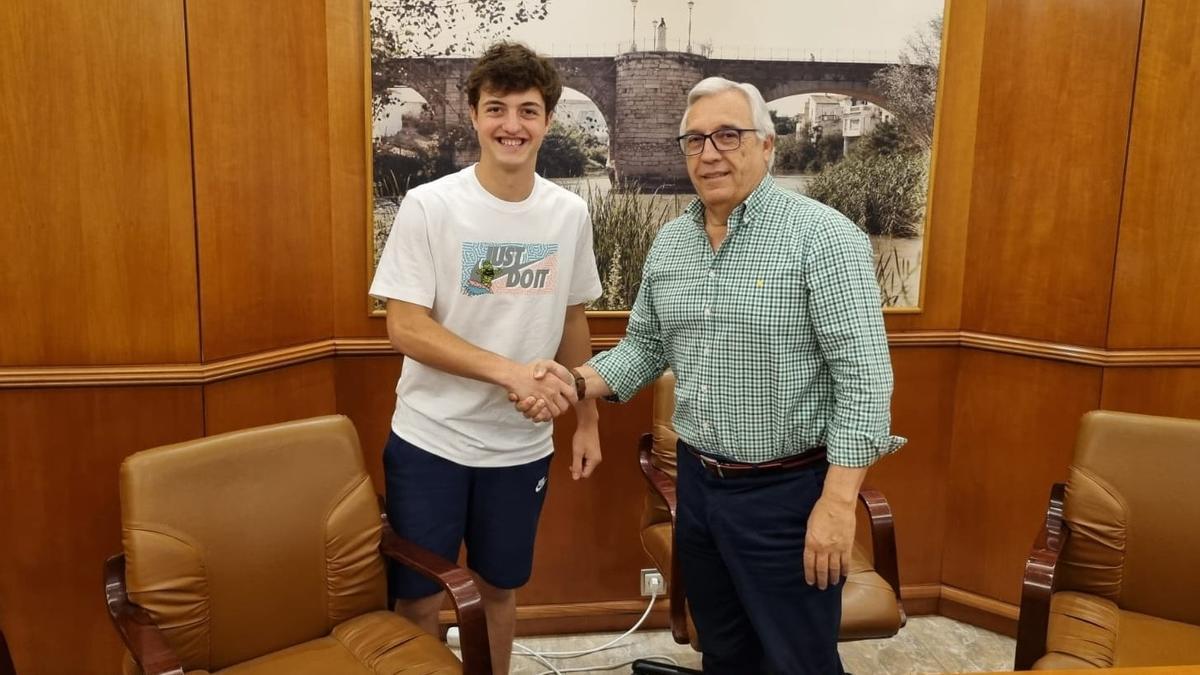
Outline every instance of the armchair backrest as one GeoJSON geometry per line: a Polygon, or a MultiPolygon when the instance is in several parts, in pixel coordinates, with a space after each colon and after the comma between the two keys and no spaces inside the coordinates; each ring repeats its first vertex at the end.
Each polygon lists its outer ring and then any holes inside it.
{"type": "Polygon", "coordinates": [[[1066,488],[1064,515],[1071,533],[1059,563],[1058,590],[1076,590],[1108,598],[1123,609],[1192,624],[1200,624],[1200,503],[1200,421],[1094,410],[1083,417],[1066,488]]]}
{"type": "MultiPolygon", "coordinates": [[[[654,466],[661,469],[673,478],[677,475],[676,458],[678,434],[675,432],[672,420],[675,407],[675,377],[671,370],[667,370],[656,381],[653,386],[652,423],[651,431],[652,437],[651,460],[654,466]]],[[[642,525],[645,528],[658,523],[670,521],[670,514],[666,505],[651,489],[647,488],[642,525]]]]}
{"type": "Polygon", "coordinates": [[[356,431],[346,417],[331,416],[244,430],[137,453],[124,460],[119,474],[128,597],[150,613],[187,670],[216,670],[328,634],[336,624],[367,612],[385,608],[386,582],[379,546],[381,519],[373,486],[364,469],[356,431]]]}

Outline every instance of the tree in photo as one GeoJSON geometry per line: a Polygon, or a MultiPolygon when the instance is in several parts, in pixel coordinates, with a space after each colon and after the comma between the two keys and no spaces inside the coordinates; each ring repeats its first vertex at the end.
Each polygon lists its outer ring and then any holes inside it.
{"type": "Polygon", "coordinates": [[[899,56],[899,63],[883,69],[872,79],[872,86],[887,98],[889,110],[893,113],[896,123],[902,134],[923,150],[928,151],[932,146],[936,91],[943,23],[942,16],[938,15],[928,21],[926,25],[908,38],[906,47],[899,56]]]}
{"type": "Polygon", "coordinates": [[[556,121],[548,129],[537,158],[537,173],[546,178],[577,177],[584,174],[588,161],[588,152],[585,133],[577,127],[565,125],[556,121]]]}
{"type": "MultiPolygon", "coordinates": [[[[411,83],[404,67],[405,59],[474,54],[486,45],[510,36],[513,26],[544,19],[548,12],[548,0],[371,0],[370,28],[372,75],[372,111],[376,114],[395,101],[394,89],[411,83]]],[[[435,105],[444,105],[446,101],[429,101],[435,105]]]]}
{"type": "Polygon", "coordinates": [[[809,196],[838,210],[857,224],[868,234],[904,238],[916,237],[920,234],[919,226],[923,219],[927,177],[927,157],[922,153],[894,153],[885,155],[864,153],[855,153],[843,161],[827,168],[810,183],[807,190],[809,196]]]}

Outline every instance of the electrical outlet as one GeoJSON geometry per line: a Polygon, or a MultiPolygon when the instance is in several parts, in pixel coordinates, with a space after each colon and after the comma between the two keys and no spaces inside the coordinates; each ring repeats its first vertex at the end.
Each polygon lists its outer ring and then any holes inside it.
{"type": "Polygon", "coordinates": [[[641,575],[641,596],[646,597],[656,594],[661,597],[666,594],[666,585],[665,580],[660,572],[655,569],[642,569],[640,573],[641,575]]]}

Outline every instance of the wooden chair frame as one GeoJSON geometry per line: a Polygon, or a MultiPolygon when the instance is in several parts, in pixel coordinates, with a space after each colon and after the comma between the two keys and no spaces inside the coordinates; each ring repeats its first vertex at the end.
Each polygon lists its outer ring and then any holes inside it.
{"type": "Polygon", "coordinates": [[[15,675],[15,669],[3,631],[0,629],[0,675],[15,675]]]}
{"type": "Polygon", "coordinates": [[[1034,542],[1033,549],[1027,560],[1024,574],[1018,624],[1018,632],[1014,663],[1014,670],[1030,670],[1035,662],[1046,653],[1046,641],[1051,599],[1056,590],[1055,577],[1058,560],[1069,538],[1070,532],[1063,518],[1066,483],[1057,483],[1052,486],[1044,523],[1034,542]]]}

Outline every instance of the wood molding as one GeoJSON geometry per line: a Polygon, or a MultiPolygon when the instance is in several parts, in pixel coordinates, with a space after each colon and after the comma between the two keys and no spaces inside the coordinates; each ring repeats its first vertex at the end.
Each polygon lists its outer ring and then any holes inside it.
{"type": "Polygon", "coordinates": [[[1015,638],[1019,611],[1017,606],[947,585],[942,585],[938,607],[938,614],[1010,636],[1015,638]]]}
{"type": "Polygon", "coordinates": [[[334,355],[337,349],[334,340],[324,340],[217,361],[206,364],[192,363],[105,366],[65,366],[0,368],[0,389],[103,386],[166,385],[202,385],[269,370],[300,364],[334,355]]]}
{"type": "MultiPolygon", "coordinates": [[[[646,609],[647,599],[637,600],[517,606],[517,635],[562,634],[608,630],[625,630],[632,626],[646,609]]],[[[934,583],[902,585],[901,593],[907,616],[937,614],[938,602],[947,587],[934,583]]],[[[668,626],[669,600],[664,599],[656,603],[642,628],[664,628],[668,626]]],[[[439,614],[439,623],[445,628],[457,622],[453,609],[442,609],[439,614]]],[[[980,598],[984,603],[990,599],[980,598]]]]}
{"type": "MultiPolygon", "coordinates": [[[[84,366],[0,367],[0,389],[94,386],[172,385],[202,385],[333,356],[383,356],[396,354],[387,337],[371,338],[335,338],[206,363],[84,366]]],[[[1168,349],[1110,350],[965,331],[934,330],[891,333],[887,338],[891,347],[961,347],[1101,367],[1200,367],[1200,349],[1168,349]]],[[[613,348],[619,341],[621,336],[604,335],[592,337],[593,351],[613,348]]]]}
{"type": "Polygon", "coordinates": [[[928,584],[901,584],[901,597],[904,605],[905,615],[911,616],[937,614],[942,586],[936,583],[928,584]]]}

